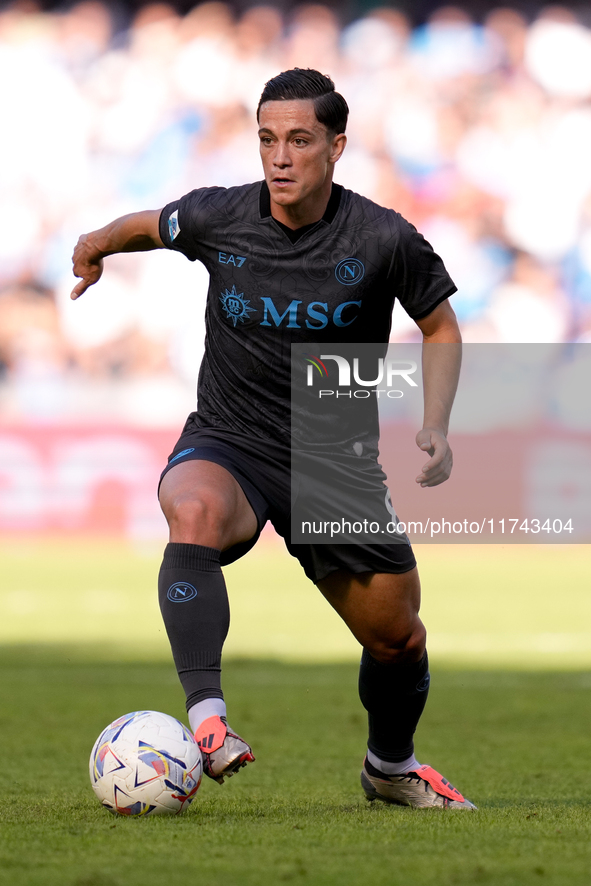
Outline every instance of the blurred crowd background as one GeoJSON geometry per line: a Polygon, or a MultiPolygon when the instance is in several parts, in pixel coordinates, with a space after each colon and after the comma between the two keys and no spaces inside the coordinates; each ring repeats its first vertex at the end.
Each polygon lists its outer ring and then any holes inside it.
{"type": "MultiPolygon", "coordinates": [[[[299,5],[287,14],[272,6],[256,6],[238,13],[222,2],[202,3],[183,15],[161,2],[141,8],[125,27],[100,0],[86,0],[66,10],[42,11],[27,2],[0,11],[0,197],[0,419],[7,423],[125,421],[133,424],[169,426],[193,408],[195,382],[203,345],[203,315],[207,278],[203,268],[167,251],[110,257],[101,283],[77,302],[70,302],[72,249],[79,235],[129,211],[159,207],[193,188],[212,185],[228,186],[261,179],[254,112],[265,80],[292,66],[314,67],[330,75],[350,105],[349,144],[335,174],[337,181],[399,212],[419,228],[442,256],[460,291],[452,300],[467,342],[591,342],[591,29],[585,19],[561,6],[547,7],[528,18],[513,8],[492,9],[478,22],[457,7],[440,7],[420,26],[399,10],[384,7],[347,21],[325,5],[299,5]]],[[[393,341],[415,341],[416,329],[399,307],[395,312],[393,341]]]]}

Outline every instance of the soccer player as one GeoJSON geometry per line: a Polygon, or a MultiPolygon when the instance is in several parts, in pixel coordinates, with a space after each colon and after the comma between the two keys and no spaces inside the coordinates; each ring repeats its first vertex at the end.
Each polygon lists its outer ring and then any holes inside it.
{"type": "MultiPolygon", "coordinates": [[[[367,798],[416,807],[476,808],[431,767],[417,762],[412,739],[427,698],[430,681],[424,627],[419,617],[420,587],[414,555],[405,535],[383,544],[292,544],[289,536],[290,488],[290,345],[295,342],[388,342],[394,298],[416,322],[426,343],[448,343],[446,348],[424,348],[424,424],[415,441],[430,456],[416,480],[422,487],[435,486],[448,478],[453,458],[445,435],[459,372],[460,332],[448,298],[456,289],[438,255],[403,217],[333,183],[333,171],[346,145],[347,104],[330,79],[316,71],[296,69],[279,74],[265,85],[257,112],[264,181],[233,188],[201,188],[158,210],[129,214],[78,240],[73,257],[75,276],[82,278],[71,294],[76,299],[101,277],[105,255],[169,247],[204,263],[211,277],[206,309],[206,349],[199,376],[197,412],[192,413],[162,475],[159,498],[171,532],[159,577],[160,604],[178,673],[186,694],[189,721],[203,752],[205,773],[220,782],[254,759],[250,746],[228,727],[221,683],[221,654],[229,623],[229,607],[221,567],[239,558],[252,547],[269,518],[303,568],[363,646],[358,689],[369,720],[369,741],[360,781],[367,798]],[[351,258],[347,279],[335,271],[342,260],[351,258]]],[[[383,501],[384,485],[380,478],[377,490],[383,501]]]]}

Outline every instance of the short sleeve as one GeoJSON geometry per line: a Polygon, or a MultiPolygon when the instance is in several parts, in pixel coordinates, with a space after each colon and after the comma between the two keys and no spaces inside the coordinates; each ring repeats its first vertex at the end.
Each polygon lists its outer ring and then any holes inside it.
{"type": "Polygon", "coordinates": [[[214,193],[220,190],[216,188],[204,188],[195,190],[177,200],[166,205],[161,213],[159,221],[159,231],[162,241],[166,247],[182,253],[191,261],[195,261],[201,257],[200,245],[207,229],[207,221],[211,199],[214,193]]]}
{"type": "Polygon", "coordinates": [[[457,288],[448,273],[442,260],[429,243],[409,222],[399,216],[399,235],[392,262],[392,280],[394,284],[394,294],[404,309],[413,320],[420,320],[432,312],[437,305],[456,292],[457,288]]]}

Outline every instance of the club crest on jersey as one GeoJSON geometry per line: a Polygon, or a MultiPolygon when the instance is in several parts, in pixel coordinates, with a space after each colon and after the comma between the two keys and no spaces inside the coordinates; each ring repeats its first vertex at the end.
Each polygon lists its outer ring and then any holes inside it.
{"type": "Polygon", "coordinates": [[[178,220],[178,210],[175,210],[169,217],[168,222],[169,234],[172,242],[180,232],[180,228],[178,220]]]}
{"type": "Polygon", "coordinates": [[[335,269],[335,275],[338,281],[345,285],[353,285],[359,283],[365,274],[365,268],[362,262],[358,259],[351,257],[342,260],[338,263],[335,269]]]}
{"type": "Polygon", "coordinates": [[[243,322],[248,319],[250,313],[256,312],[256,309],[249,307],[251,301],[244,298],[244,293],[237,293],[234,284],[230,292],[227,289],[221,294],[220,299],[227,318],[232,320],[235,328],[238,322],[243,322]]]}

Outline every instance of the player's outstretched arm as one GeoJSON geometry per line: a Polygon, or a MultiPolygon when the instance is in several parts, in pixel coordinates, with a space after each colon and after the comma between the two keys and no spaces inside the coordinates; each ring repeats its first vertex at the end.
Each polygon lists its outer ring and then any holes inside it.
{"type": "Polygon", "coordinates": [[[431,314],[416,323],[423,333],[423,356],[424,416],[423,427],[416,437],[417,446],[431,456],[415,481],[424,487],[437,486],[449,478],[454,458],[447,439],[450,414],[457,387],[461,362],[461,335],[455,314],[448,300],[444,300],[431,314]]]}
{"type": "Polygon", "coordinates": [[[146,251],[165,247],[159,235],[159,226],[160,210],[148,210],[120,217],[99,230],[83,235],[79,238],[73,253],[73,275],[82,279],[72,290],[71,298],[76,299],[101,278],[103,270],[103,258],[116,253],[127,252],[146,251]]]}

